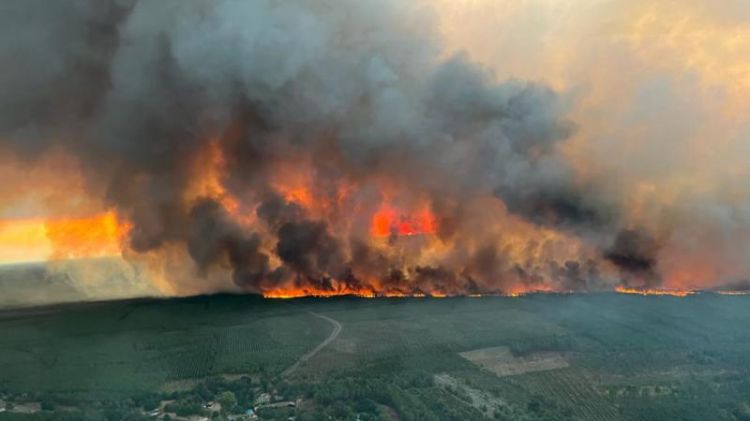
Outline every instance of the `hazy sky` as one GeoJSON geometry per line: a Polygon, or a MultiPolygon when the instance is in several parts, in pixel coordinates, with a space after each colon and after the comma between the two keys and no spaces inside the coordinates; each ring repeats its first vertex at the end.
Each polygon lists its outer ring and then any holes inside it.
{"type": "Polygon", "coordinates": [[[500,78],[518,77],[544,81],[569,94],[578,131],[562,148],[575,164],[580,177],[605,180],[609,194],[621,201],[632,220],[655,228],[669,246],[664,250],[661,265],[675,273],[672,279],[711,283],[717,277],[747,277],[750,252],[750,187],[746,181],[750,171],[750,3],[740,0],[714,2],[703,0],[668,1],[664,0],[470,0],[441,2],[439,15],[451,49],[467,51],[470,56],[496,71],[500,78]]]}

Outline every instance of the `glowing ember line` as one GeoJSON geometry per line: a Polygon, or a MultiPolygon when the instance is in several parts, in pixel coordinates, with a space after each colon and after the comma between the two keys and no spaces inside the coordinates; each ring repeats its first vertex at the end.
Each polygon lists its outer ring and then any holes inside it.
{"type": "Polygon", "coordinates": [[[292,288],[288,289],[276,289],[267,291],[262,293],[263,297],[269,299],[323,298],[344,297],[346,296],[364,298],[433,298],[437,299],[450,298],[477,298],[498,297],[513,298],[522,297],[535,294],[549,294],[554,292],[539,290],[532,290],[521,292],[497,293],[475,294],[449,294],[437,291],[428,293],[416,292],[411,293],[399,291],[391,291],[377,292],[373,290],[355,290],[351,289],[329,290],[297,289],[292,288]]]}
{"type": "Polygon", "coordinates": [[[677,290],[655,289],[645,289],[629,288],[621,286],[618,286],[615,291],[622,294],[628,294],[639,295],[648,296],[646,295],[655,296],[666,296],[685,297],[696,294],[696,291],[688,290],[677,290]]]}

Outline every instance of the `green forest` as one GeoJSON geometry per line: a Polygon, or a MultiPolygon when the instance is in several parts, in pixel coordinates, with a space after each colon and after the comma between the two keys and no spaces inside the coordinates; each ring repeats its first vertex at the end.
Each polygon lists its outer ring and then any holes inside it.
{"type": "Polygon", "coordinates": [[[328,299],[268,300],[259,297],[226,295],[164,300],[132,300],[0,311],[0,420],[165,420],[200,419],[339,420],[750,420],[750,298],[703,293],[687,297],[654,297],[604,293],[583,295],[536,294],[522,297],[374,299],[348,297],[328,299]],[[463,356],[485,355],[480,362],[463,356]],[[329,319],[341,324],[339,333],[329,319]]]}

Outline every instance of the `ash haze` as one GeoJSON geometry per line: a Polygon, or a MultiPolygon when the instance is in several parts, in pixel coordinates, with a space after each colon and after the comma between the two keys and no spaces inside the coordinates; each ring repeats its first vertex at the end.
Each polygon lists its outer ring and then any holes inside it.
{"type": "Polygon", "coordinates": [[[103,271],[74,270],[65,279],[91,299],[143,295],[184,295],[225,291],[259,292],[268,296],[333,295],[419,295],[514,294],[537,291],[744,289],[750,274],[750,192],[745,181],[750,170],[750,3],[728,0],[718,7],[707,1],[574,0],[420,1],[75,1],[9,0],[0,4],[0,181],[0,257],[5,264],[49,260],[49,274],[68,273],[77,260],[103,259],[103,271]]]}

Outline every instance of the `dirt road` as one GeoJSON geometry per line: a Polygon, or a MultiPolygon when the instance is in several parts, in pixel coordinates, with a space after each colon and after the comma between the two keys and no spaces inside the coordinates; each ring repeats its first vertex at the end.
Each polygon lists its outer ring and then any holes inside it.
{"type": "Polygon", "coordinates": [[[333,325],[333,329],[327,338],[310,351],[301,357],[292,365],[282,372],[281,377],[287,377],[296,371],[300,365],[304,363],[314,356],[330,343],[338,337],[343,327],[339,322],[331,318],[314,312],[310,312],[311,315],[325,320],[333,325]]]}

